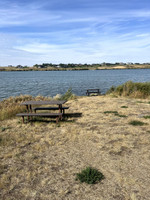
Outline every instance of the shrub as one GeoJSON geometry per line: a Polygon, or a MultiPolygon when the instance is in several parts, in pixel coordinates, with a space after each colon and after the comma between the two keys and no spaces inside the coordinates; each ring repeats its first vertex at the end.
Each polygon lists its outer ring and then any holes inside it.
{"type": "Polygon", "coordinates": [[[80,180],[81,184],[83,182],[85,182],[89,184],[94,184],[102,180],[103,178],[104,180],[104,175],[96,169],[89,167],[87,167],[87,168],[81,171],[81,173],[77,173],[76,176],[76,180],[80,180]]]}

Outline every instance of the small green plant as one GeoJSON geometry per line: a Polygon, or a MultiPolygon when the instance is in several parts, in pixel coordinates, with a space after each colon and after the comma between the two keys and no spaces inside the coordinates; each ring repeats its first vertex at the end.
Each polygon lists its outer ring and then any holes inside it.
{"type": "Polygon", "coordinates": [[[1,130],[2,132],[6,130],[6,128],[5,127],[1,127],[1,130]]]}
{"type": "Polygon", "coordinates": [[[104,180],[104,175],[96,169],[91,167],[88,167],[86,168],[79,173],[76,174],[76,180],[80,180],[81,183],[85,182],[89,184],[94,184],[102,180],[103,178],[104,180]]]}
{"type": "Polygon", "coordinates": [[[130,121],[129,124],[135,126],[142,126],[146,124],[146,123],[136,120],[132,120],[134,121],[130,121]]]}
{"type": "Polygon", "coordinates": [[[128,108],[128,106],[121,106],[121,108],[128,108]]]}
{"type": "Polygon", "coordinates": [[[11,127],[0,127],[0,128],[2,132],[8,129],[11,129],[11,127]]]}
{"type": "Polygon", "coordinates": [[[150,119],[150,115],[146,115],[148,116],[144,116],[145,119],[150,119]]]}
{"type": "Polygon", "coordinates": [[[114,114],[118,114],[118,112],[116,111],[105,111],[104,114],[108,114],[113,113],[114,114]]]}
{"type": "Polygon", "coordinates": [[[125,117],[124,118],[128,116],[125,115],[115,114],[115,116],[121,117],[125,117]]]}
{"type": "Polygon", "coordinates": [[[137,101],[137,103],[145,103],[142,101],[137,101]]]}

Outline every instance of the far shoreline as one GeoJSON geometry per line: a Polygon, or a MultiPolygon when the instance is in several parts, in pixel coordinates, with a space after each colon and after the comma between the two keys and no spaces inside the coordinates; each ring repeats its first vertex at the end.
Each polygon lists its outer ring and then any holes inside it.
{"type": "Polygon", "coordinates": [[[82,67],[69,68],[71,67],[66,68],[58,67],[60,68],[52,67],[39,68],[31,67],[0,67],[0,72],[5,71],[5,72],[12,71],[77,71],[92,70],[90,71],[97,70],[117,70],[134,69],[150,69],[150,65],[131,65],[123,66],[119,65],[117,66],[108,66],[92,67],[84,67],[80,66],[82,67]]]}

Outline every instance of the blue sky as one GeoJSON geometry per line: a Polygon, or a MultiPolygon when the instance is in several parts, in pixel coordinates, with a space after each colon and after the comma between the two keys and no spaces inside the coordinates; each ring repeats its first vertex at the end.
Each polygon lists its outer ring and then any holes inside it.
{"type": "Polygon", "coordinates": [[[0,66],[14,65],[18,65],[18,64],[31,66],[35,64],[48,63],[83,63],[122,62],[150,62],[150,0],[74,0],[4,0],[0,2],[0,66]]]}

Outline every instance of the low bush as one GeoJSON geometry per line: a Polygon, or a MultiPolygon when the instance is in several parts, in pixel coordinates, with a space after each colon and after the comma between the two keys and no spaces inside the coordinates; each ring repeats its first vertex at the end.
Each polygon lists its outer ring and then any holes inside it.
{"type": "Polygon", "coordinates": [[[104,175],[96,169],[91,167],[88,167],[86,168],[79,173],[76,174],[76,180],[80,180],[81,184],[83,182],[90,184],[94,184],[102,180],[103,178],[104,180],[104,175]]]}

